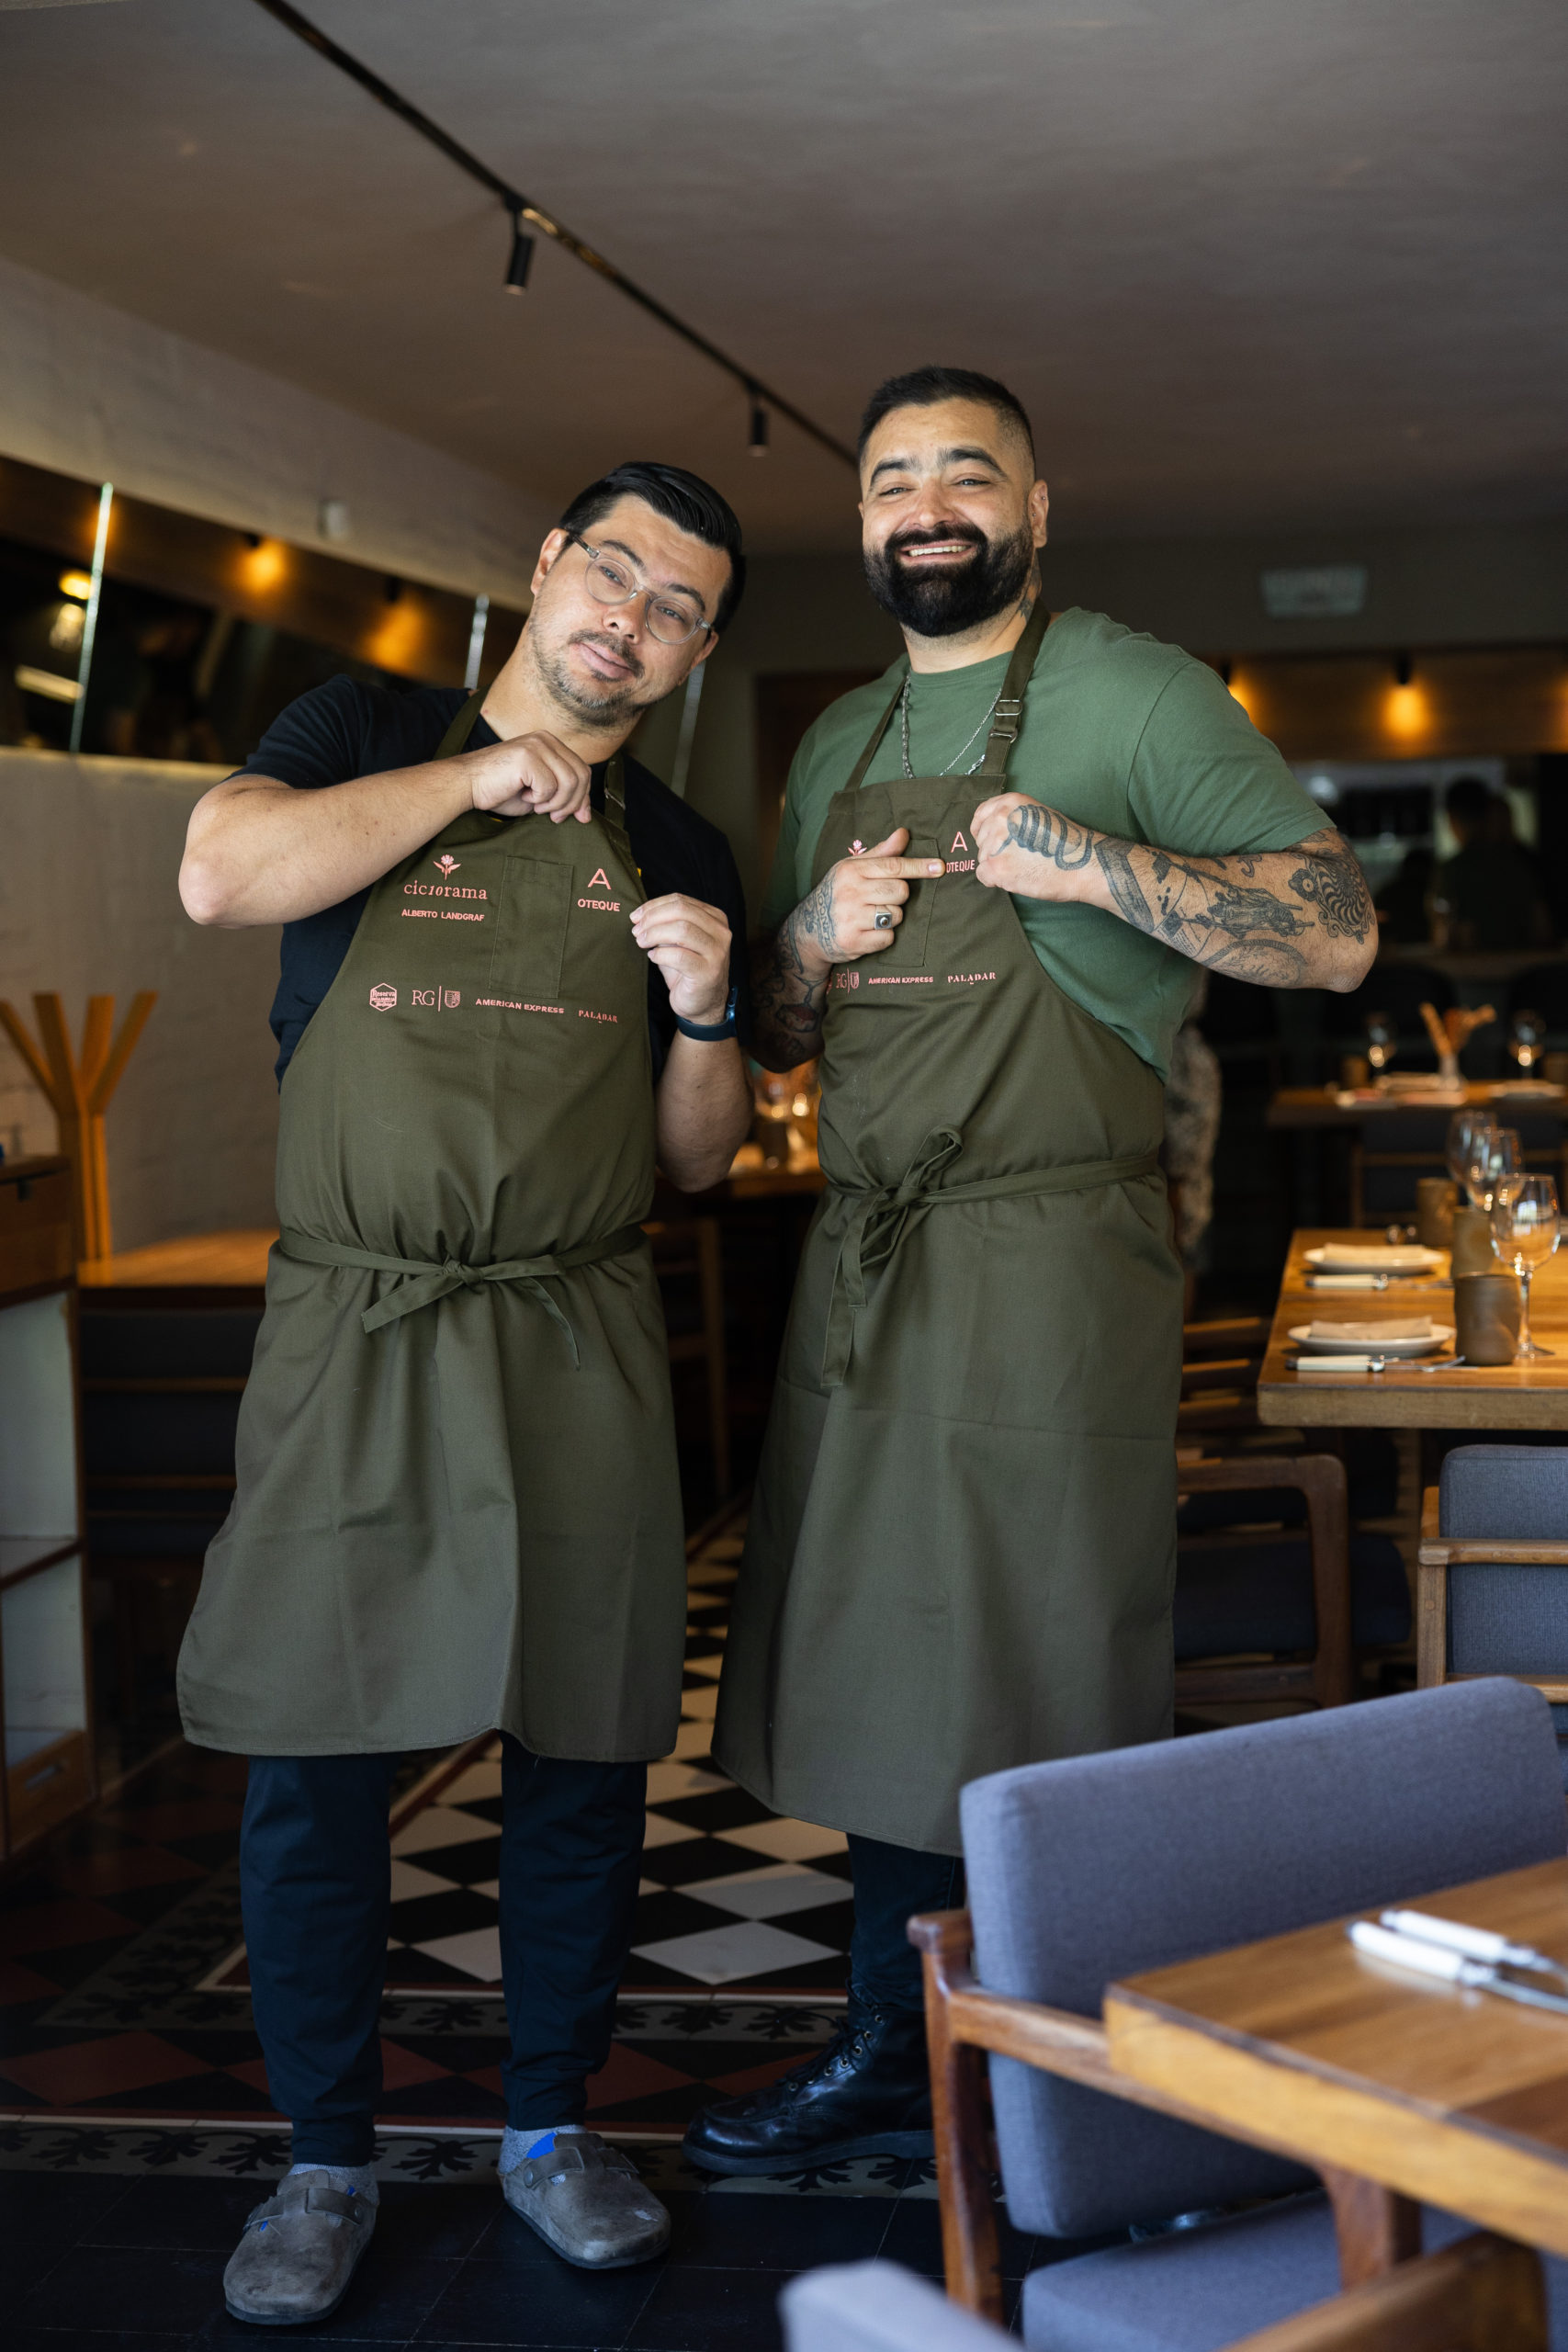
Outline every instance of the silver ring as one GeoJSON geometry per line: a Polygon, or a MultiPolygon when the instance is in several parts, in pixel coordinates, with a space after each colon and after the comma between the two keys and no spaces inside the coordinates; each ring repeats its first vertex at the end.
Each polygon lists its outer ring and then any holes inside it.
{"type": "Polygon", "coordinates": [[[892,927],[892,916],[890,911],[885,910],[877,912],[874,920],[874,927],[879,930],[886,930],[892,927]]]}

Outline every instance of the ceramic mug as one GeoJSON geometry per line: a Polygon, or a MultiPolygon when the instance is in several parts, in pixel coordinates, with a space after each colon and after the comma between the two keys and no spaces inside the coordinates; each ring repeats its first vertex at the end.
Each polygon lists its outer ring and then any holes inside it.
{"type": "Polygon", "coordinates": [[[1462,1274],[1454,1283],[1456,1336],[1455,1351],[1469,1364],[1495,1367],[1515,1361],[1520,1323],[1520,1302],[1517,1283],[1509,1273],[1495,1272],[1462,1274]]]}
{"type": "Polygon", "coordinates": [[[1340,1061],[1340,1084],[1343,1091],[1365,1090],[1369,1085],[1371,1079],[1371,1064],[1364,1057],[1346,1056],[1340,1061]]]}
{"type": "Polygon", "coordinates": [[[1454,1232],[1454,1218],[1460,1197],[1458,1187],[1448,1179],[1428,1178],[1418,1180],[1416,1186],[1416,1229],[1418,1241],[1427,1248],[1442,1250],[1451,1248],[1454,1232]]]}
{"type": "Polygon", "coordinates": [[[1487,1211],[1461,1205],[1454,1210],[1452,1223],[1452,1255],[1451,1272],[1454,1278],[1492,1274],[1497,1272],[1497,1260],[1492,1247],[1490,1216],[1487,1211]]]}

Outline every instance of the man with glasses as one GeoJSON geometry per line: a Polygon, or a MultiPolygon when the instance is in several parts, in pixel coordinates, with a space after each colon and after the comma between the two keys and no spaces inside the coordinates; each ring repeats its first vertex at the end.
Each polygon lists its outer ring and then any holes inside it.
{"type": "MultiPolygon", "coordinates": [[[[193,814],[180,888],[196,921],[231,926],[281,922],[279,1240],[239,1431],[236,1505],[209,1554],[180,1667],[188,1736],[252,1759],[241,1848],[244,1926],[254,2003],[274,2105],[293,2122],[293,2169],[252,2216],[224,2278],[231,2314],[272,2325],[319,2320],[340,2302],[375,2223],[374,2119],[382,2086],[378,2026],[390,1901],[388,1804],[400,1755],[502,1735],[501,1962],[512,2039],[500,2172],[508,2204],[567,2260],[592,2268],[646,2261],[668,2241],[669,2218],[626,2160],[584,2128],[588,2079],[605,2064],[637,1896],[647,1763],[674,1747],[684,1656],[685,1571],[664,1326],[644,1234],[656,1166],[688,1191],[721,1179],[751,1114],[737,1015],[743,897],[727,840],[622,751],[637,719],[707,660],[742,591],[739,524],[709,486],[675,468],[626,464],[577,497],[541,548],[528,625],[488,693],[389,688],[342,676],[299,698],[193,814]]],[[[462,1848],[419,1856],[433,1897],[466,1883],[462,1848]]]]}

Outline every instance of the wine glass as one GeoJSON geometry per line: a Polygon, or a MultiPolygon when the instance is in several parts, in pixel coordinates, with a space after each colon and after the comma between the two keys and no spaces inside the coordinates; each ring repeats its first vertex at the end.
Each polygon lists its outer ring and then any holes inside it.
{"type": "Polygon", "coordinates": [[[1497,1123],[1490,1111],[1483,1109],[1457,1112],[1449,1123],[1446,1145],[1446,1160],[1450,1175],[1455,1182],[1469,1193],[1472,1207],[1479,1204],[1472,1190],[1469,1172],[1472,1152],[1477,1139],[1483,1133],[1495,1128],[1497,1123]]]}
{"type": "Polygon", "coordinates": [[[1386,1012],[1371,1012],[1367,1014],[1364,1024],[1368,1040],[1368,1059],[1373,1072],[1381,1075],[1393,1057],[1397,1049],[1397,1025],[1393,1016],[1386,1012]]]}
{"type": "Polygon", "coordinates": [[[1524,1156],[1517,1131],[1493,1126],[1473,1138],[1466,1176],[1467,1188],[1472,1205],[1490,1212],[1499,1198],[1505,1196],[1524,1179],[1524,1156]]]}
{"type": "Polygon", "coordinates": [[[1529,1318],[1529,1288],[1532,1272],[1556,1251],[1560,1238],[1560,1211],[1555,1185],[1551,1178],[1523,1175],[1495,1201],[1492,1209],[1492,1248],[1517,1277],[1520,1284],[1521,1321],[1516,1362],[1551,1356],[1556,1352],[1536,1345],[1531,1339],[1529,1318]]]}
{"type": "Polygon", "coordinates": [[[1522,1009],[1514,1013],[1511,1021],[1508,1051],[1521,1076],[1528,1079],[1534,1065],[1543,1052],[1547,1025],[1540,1012],[1522,1009]]]}

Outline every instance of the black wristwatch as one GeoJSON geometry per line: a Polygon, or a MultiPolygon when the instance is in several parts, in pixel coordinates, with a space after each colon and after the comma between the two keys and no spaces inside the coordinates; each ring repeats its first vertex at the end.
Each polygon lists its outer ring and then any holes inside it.
{"type": "Polygon", "coordinates": [[[716,1042],[735,1037],[737,1034],[736,1016],[738,988],[731,986],[723,1021],[716,1024],[703,1024],[694,1023],[677,1013],[674,1017],[678,1030],[686,1036],[699,1042],[716,1042]]]}

